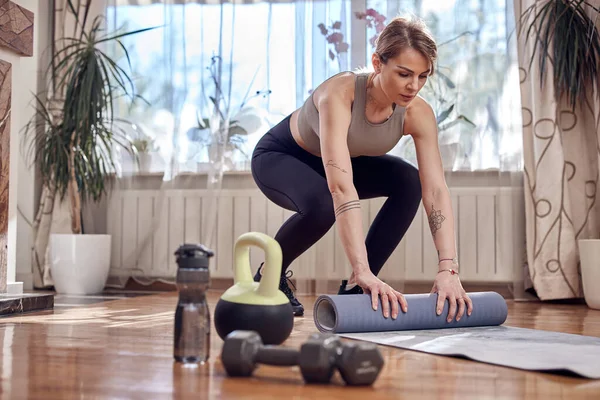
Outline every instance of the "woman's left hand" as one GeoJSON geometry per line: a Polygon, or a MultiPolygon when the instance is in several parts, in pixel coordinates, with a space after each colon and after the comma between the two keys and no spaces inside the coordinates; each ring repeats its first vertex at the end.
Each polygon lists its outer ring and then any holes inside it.
{"type": "Polygon", "coordinates": [[[431,293],[437,293],[438,295],[436,309],[436,314],[440,315],[444,306],[445,300],[448,299],[449,303],[449,309],[447,322],[451,322],[456,315],[456,321],[459,321],[465,313],[465,304],[467,307],[467,315],[471,315],[473,306],[471,300],[463,288],[459,278],[458,274],[453,274],[448,271],[440,271],[436,276],[431,293]]]}

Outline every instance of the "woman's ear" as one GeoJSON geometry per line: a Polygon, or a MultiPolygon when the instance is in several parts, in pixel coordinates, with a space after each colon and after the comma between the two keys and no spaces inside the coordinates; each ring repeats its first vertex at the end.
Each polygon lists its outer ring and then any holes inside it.
{"type": "Polygon", "coordinates": [[[375,73],[380,73],[381,71],[381,61],[377,53],[373,53],[372,56],[372,63],[375,73]]]}

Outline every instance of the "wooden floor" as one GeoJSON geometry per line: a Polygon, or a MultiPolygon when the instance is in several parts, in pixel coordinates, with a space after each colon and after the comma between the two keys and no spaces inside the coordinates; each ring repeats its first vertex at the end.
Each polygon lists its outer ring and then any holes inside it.
{"type": "MultiPolygon", "coordinates": [[[[266,399],[283,397],[297,399],[341,398],[346,399],[488,399],[574,399],[579,398],[600,399],[600,381],[517,370],[459,359],[385,347],[381,347],[386,362],[384,370],[372,388],[346,388],[337,374],[332,385],[315,386],[304,384],[297,368],[275,367],[260,367],[253,378],[227,378],[218,358],[222,342],[216,334],[212,334],[211,357],[208,364],[197,368],[185,368],[173,362],[172,353],[174,308],[177,300],[174,292],[87,304],[58,305],[54,311],[0,319],[0,343],[2,347],[2,369],[1,398],[20,399],[92,399],[105,398],[138,399],[186,398],[193,399],[266,399]]],[[[584,305],[542,305],[538,303],[516,303],[509,301],[509,316],[506,325],[574,333],[600,337],[600,312],[589,309],[584,305]]],[[[314,298],[302,298],[308,313],[303,317],[295,319],[295,329],[285,345],[298,346],[311,332],[316,332],[311,311],[314,298]]],[[[209,305],[213,311],[219,293],[211,293],[209,305]]]]}

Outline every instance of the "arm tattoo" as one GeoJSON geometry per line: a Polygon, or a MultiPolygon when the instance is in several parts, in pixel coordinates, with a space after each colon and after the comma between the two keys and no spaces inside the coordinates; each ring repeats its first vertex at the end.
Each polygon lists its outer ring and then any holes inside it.
{"type": "Polygon", "coordinates": [[[348,172],[344,169],[343,169],[336,164],[333,160],[329,160],[326,165],[326,166],[330,166],[336,168],[345,173],[348,172]]]}
{"type": "Polygon", "coordinates": [[[353,209],[360,208],[360,201],[358,200],[354,200],[343,204],[338,207],[335,211],[335,216],[336,218],[341,214],[349,210],[353,209]]]}
{"type": "Polygon", "coordinates": [[[432,233],[433,237],[435,237],[435,233],[440,229],[442,224],[445,219],[446,218],[442,215],[441,210],[435,210],[432,203],[432,210],[430,214],[429,215],[429,221],[430,229],[432,233]]]}

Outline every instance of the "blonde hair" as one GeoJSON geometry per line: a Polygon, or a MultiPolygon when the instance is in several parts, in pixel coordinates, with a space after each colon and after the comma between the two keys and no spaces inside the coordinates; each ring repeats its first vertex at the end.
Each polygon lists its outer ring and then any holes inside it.
{"type": "Polygon", "coordinates": [[[437,59],[437,46],[434,39],[429,30],[423,21],[416,17],[407,17],[401,16],[391,20],[382,31],[376,41],[376,47],[375,51],[382,63],[386,64],[388,60],[397,56],[406,48],[412,48],[418,51],[430,61],[430,71],[429,75],[433,74],[435,63],[437,59]]]}

